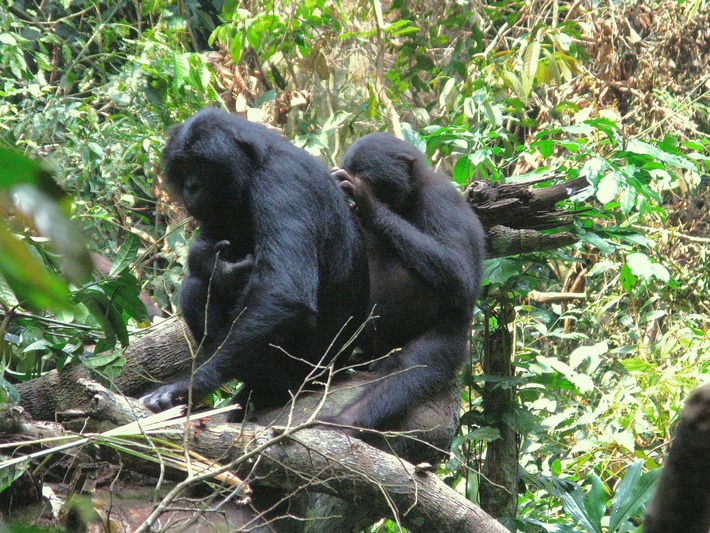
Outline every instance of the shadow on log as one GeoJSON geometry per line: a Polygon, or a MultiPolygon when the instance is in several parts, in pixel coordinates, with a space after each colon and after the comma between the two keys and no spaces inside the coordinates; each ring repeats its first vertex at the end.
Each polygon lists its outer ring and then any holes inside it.
{"type": "MultiPolygon", "coordinates": [[[[367,438],[372,445],[393,455],[392,459],[401,465],[420,462],[437,463],[448,451],[458,423],[459,407],[459,391],[457,383],[416,408],[388,434],[372,433],[367,438]]],[[[122,374],[109,385],[127,396],[137,397],[156,385],[156,381],[168,380],[176,373],[190,369],[192,347],[186,325],[181,320],[171,320],[149,334],[136,339],[124,353],[126,361],[122,374]]],[[[335,496],[332,490],[323,495],[321,490],[299,489],[295,507],[319,519],[310,521],[292,520],[273,523],[277,531],[307,531],[311,533],[334,531],[355,531],[370,525],[383,516],[392,516],[390,509],[374,504],[371,498],[354,498],[347,490],[343,494],[345,498],[335,496]]],[[[93,379],[106,384],[106,380],[78,364],[60,373],[53,371],[32,381],[18,385],[22,400],[22,405],[33,418],[40,420],[52,420],[70,411],[88,412],[95,409],[88,404],[86,390],[78,384],[84,379],[93,379]]],[[[250,414],[247,420],[262,427],[277,426],[281,427],[302,424],[315,409],[321,405],[322,393],[314,391],[299,396],[292,410],[287,407],[250,414]]],[[[359,387],[366,381],[365,373],[357,373],[333,386],[321,411],[325,415],[337,413],[341,408],[359,395],[359,387]]],[[[325,443],[337,438],[348,438],[329,430],[326,438],[320,437],[325,443]]],[[[275,482],[264,476],[259,482],[268,486],[279,486],[280,478],[275,482]]],[[[373,466],[368,463],[352,468],[361,475],[373,466]]],[[[199,452],[219,450],[215,442],[199,448],[199,452]]],[[[225,461],[221,451],[215,455],[204,454],[225,461]]],[[[297,461],[310,461],[309,452],[302,452],[306,455],[297,461]]],[[[309,435],[319,435],[319,431],[309,429],[309,435]]],[[[208,422],[206,427],[213,432],[212,422],[208,422]]],[[[194,435],[205,433],[201,438],[208,436],[202,429],[194,435]]],[[[342,482],[331,479],[336,485],[341,486],[342,482]]],[[[286,490],[295,490],[288,487],[280,486],[286,490]]],[[[484,528],[479,531],[496,531],[484,528]]],[[[115,414],[107,418],[114,420],[115,414]]],[[[238,433],[242,429],[230,430],[238,433]]]]}

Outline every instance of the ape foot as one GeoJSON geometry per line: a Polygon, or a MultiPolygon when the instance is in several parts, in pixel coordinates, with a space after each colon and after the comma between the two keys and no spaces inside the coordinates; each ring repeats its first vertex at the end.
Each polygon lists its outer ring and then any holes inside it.
{"type": "Polygon", "coordinates": [[[151,393],[140,398],[140,402],[153,412],[156,413],[164,411],[178,405],[185,405],[187,401],[187,390],[178,384],[170,384],[161,387],[151,393]]]}

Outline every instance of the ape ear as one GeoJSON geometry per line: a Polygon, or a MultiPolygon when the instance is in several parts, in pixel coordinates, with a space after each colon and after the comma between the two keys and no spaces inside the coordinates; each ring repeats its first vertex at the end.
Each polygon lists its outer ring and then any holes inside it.
{"type": "Polygon", "coordinates": [[[394,157],[401,160],[402,160],[407,163],[411,166],[413,167],[415,162],[417,161],[417,158],[411,154],[406,153],[402,152],[404,153],[399,153],[394,157]]]}
{"type": "Polygon", "coordinates": [[[395,157],[395,159],[401,162],[408,176],[413,176],[417,174],[415,171],[418,163],[420,159],[411,154],[405,153],[398,153],[395,157]]]}
{"type": "Polygon", "coordinates": [[[237,126],[234,126],[229,129],[230,140],[239,151],[248,157],[254,166],[258,166],[266,159],[268,142],[267,139],[263,139],[256,131],[251,131],[251,127],[245,131],[237,126]]]}
{"type": "Polygon", "coordinates": [[[266,158],[266,150],[264,144],[259,142],[245,140],[237,138],[235,141],[241,151],[245,153],[253,162],[256,167],[266,158]]]}

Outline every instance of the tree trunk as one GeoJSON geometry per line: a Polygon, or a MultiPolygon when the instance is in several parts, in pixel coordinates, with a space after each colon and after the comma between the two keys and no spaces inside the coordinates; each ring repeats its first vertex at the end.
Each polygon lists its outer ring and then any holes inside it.
{"type": "MultiPolygon", "coordinates": [[[[480,485],[481,505],[486,512],[498,518],[515,518],[517,509],[518,465],[518,449],[516,432],[505,420],[504,415],[514,407],[513,399],[514,393],[512,386],[506,385],[505,378],[513,378],[512,359],[513,337],[508,325],[514,321],[515,312],[512,305],[502,303],[500,312],[496,316],[498,324],[494,331],[489,331],[486,326],[485,351],[482,363],[484,374],[504,378],[499,382],[486,382],[482,393],[484,413],[487,423],[499,431],[501,437],[487,443],[485,461],[483,465],[480,485]]],[[[490,316],[485,318],[488,326],[490,316]]]]}

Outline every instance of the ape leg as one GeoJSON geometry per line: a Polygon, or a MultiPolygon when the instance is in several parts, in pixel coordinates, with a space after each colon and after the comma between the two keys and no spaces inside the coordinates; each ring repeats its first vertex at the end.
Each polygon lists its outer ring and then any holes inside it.
{"type": "Polygon", "coordinates": [[[435,394],[458,377],[457,373],[466,353],[466,335],[462,333],[461,327],[456,328],[447,325],[435,327],[378,363],[372,374],[372,381],[366,385],[360,398],[349,406],[332,421],[341,425],[378,429],[391,425],[409,409],[435,394]]]}

